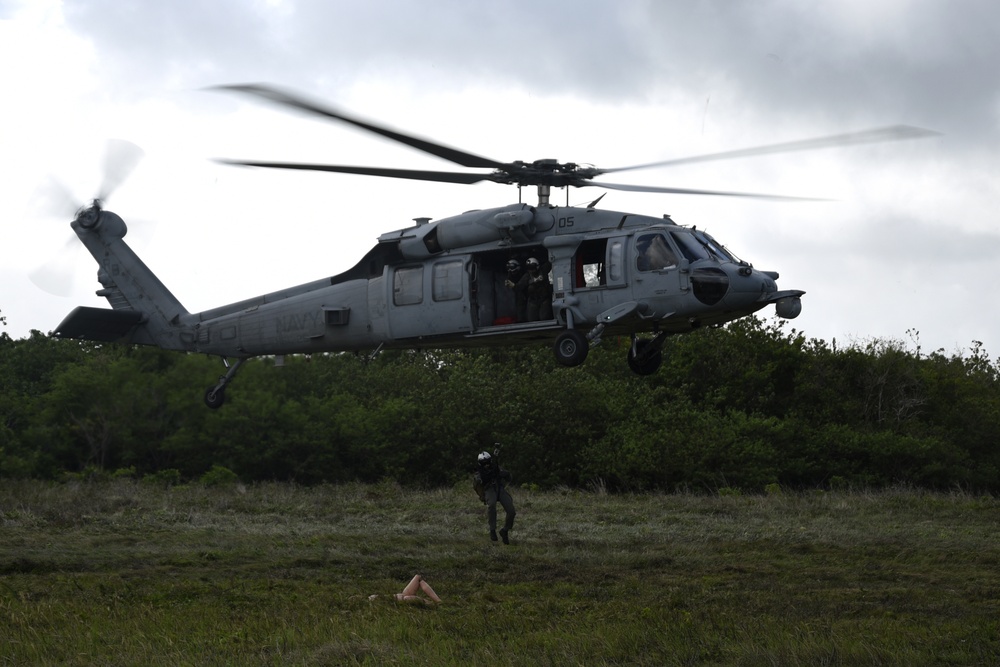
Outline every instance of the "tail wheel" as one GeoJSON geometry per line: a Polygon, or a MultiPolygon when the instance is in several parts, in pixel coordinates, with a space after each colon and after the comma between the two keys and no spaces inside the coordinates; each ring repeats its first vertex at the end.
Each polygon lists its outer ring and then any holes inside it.
{"type": "Polygon", "coordinates": [[[217,409],[222,406],[225,400],[225,394],[224,389],[218,389],[215,387],[210,387],[205,394],[204,399],[207,406],[212,409],[217,409]]]}
{"type": "Polygon", "coordinates": [[[578,330],[574,329],[568,329],[559,335],[556,340],[554,346],[554,352],[557,360],[560,364],[570,367],[580,365],[586,359],[589,349],[589,344],[585,334],[578,330]]]}

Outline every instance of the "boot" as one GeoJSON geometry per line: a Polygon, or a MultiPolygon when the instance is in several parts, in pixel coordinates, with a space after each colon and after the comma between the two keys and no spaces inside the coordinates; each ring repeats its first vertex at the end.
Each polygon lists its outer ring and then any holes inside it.
{"type": "Polygon", "coordinates": [[[499,531],[499,533],[501,538],[504,544],[507,545],[509,544],[508,531],[505,527],[499,531]]]}
{"type": "Polygon", "coordinates": [[[491,530],[490,533],[490,540],[496,542],[498,538],[497,539],[497,534],[495,530],[491,530]]]}

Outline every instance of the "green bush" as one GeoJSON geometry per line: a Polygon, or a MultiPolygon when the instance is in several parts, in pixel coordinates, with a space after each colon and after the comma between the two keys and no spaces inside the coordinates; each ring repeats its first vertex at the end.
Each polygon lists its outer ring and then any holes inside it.
{"type": "Polygon", "coordinates": [[[608,336],[577,369],[558,366],[548,346],[453,350],[388,350],[367,363],[353,354],[292,355],[280,369],[266,359],[248,360],[220,410],[206,410],[199,389],[219,374],[218,361],[201,355],[169,353],[155,349],[60,340],[37,334],[23,341],[0,338],[0,478],[99,480],[109,476],[146,476],[169,487],[187,479],[209,484],[287,480],[307,485],[392,480],[403,487],[446,487],[467,480],[478,452],[502,444],[501,461],[520,485],[537,489],[587,488],[597,479],[608,491],[687,490],[709,493],[726,486],[763,494],[775,483],[789,491],[806,488],[871,488],[905,484],[928,488],[1000,492],[1000,370],[977,345],[968,356],[912,351],[898,341],[869,341],[841,348],[810,339],[781,323],[747,319],[665,339],[661,371],[651,376],[634,376],[623,362],[630,340],[608,336]]]}
{"type": "Polygon", "coordinates": [[[181,480],[181,475],[180,471],[174,468],[169,468],[145,475],[143,478],[143,482],[160,486],[164,488],[179,485],[181,480]]]}
{"type": "Polygon", "coordinates": [[[202,475],[198,480],[202,485],[210,487],[236,484],[240,481],[238,477],[234,472],[223,466],[213,465],[211,469],[202,475]]]}

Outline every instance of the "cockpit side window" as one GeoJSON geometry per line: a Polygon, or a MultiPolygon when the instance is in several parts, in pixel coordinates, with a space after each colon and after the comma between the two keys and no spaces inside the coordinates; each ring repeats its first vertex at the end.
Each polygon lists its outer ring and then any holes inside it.
{"type": "Polygon", "coordinates": [[[677,265],[677,258],[663,234],[652,233],[638,236],[636,240],[637,257],[636,262],[636,268],[640,271],[656,271],[670,268],[677,265]]]}

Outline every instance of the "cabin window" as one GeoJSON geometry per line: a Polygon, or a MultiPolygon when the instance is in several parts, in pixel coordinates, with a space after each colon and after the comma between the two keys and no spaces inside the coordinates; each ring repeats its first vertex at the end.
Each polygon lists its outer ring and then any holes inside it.
{"type": "Polygon", "coordinates": [[[398,306],[420,304],[422,300],[423,290],[423,266],[405,267],[396,269],[394,276],[393,289],[393,303],[398,306]]]}
{"type": "Polygon", "coordinates": [[[462,299],[463,293],[464,263],[462,259],[439,262],[434,264],[432,280],[432,296],[434,301],[446,301],[462,299]]]}
{"type": "Polygon", "coordinates": [[[661,233],[645,234],[637,236],[636,243],[637,254],[636,267],[639,271],[656,271],[671,268],[677,265],[677,257],[669,246],[665,237],[661,233]]]}

